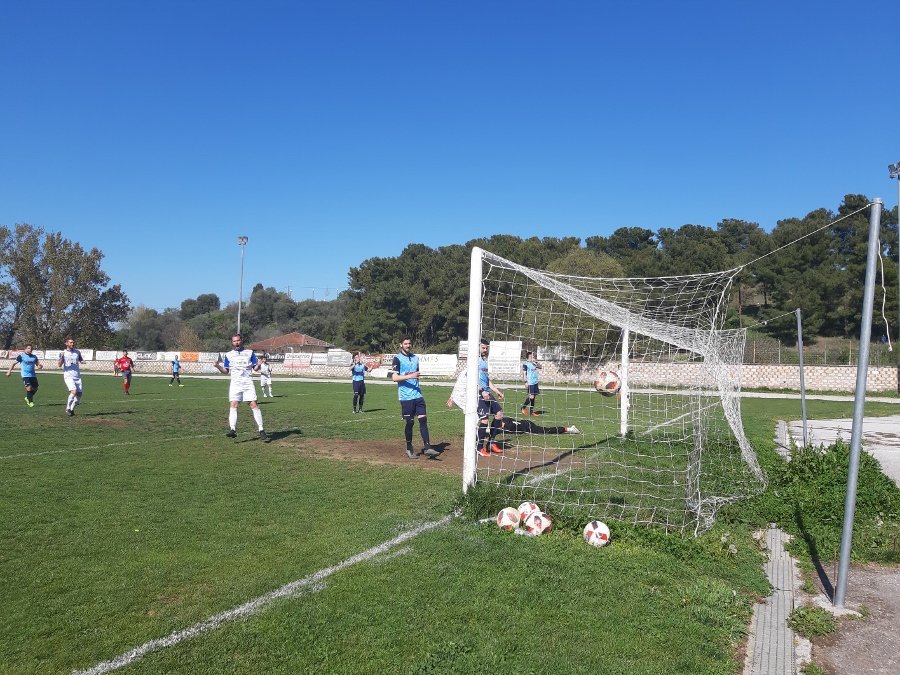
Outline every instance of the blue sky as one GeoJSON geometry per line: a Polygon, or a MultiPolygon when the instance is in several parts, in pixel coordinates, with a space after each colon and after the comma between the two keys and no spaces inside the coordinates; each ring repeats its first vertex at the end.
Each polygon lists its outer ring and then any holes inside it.
{"type": "Polygon", "coordinates": [[[162,309],[203,293],[217,293],[225,304],[239,296],[240,234],[249,236],[244,262],[245,296],[256,282],[302,297],[330,298],[347,285],[347,271],[371,256],[397,256],[410,241],[439,247],[493,234],[582,237],[609,233],[621,226],[676,227],[689,223],[714,226],[724,218],[744,218],[770,230],[778,220],[838,206],[848,192],[883,198],[888,209],[897,202],[897,182],[888,180],[886,164],[900,160],[900,2],[860,2],[585,2],[271,1],[59,0],[3,3],[0,9],[0,226],[28,222],[105,252],[104,269],[135,304],[162,309]]]}

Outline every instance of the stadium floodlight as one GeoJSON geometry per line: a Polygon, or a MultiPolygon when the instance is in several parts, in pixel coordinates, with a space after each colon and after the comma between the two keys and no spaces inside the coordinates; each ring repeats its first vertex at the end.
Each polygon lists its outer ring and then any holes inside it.
{"type": "Polygon", "coordinates": [[[241,310],[242,304],[243,282],[244,252],[245,247],[248,242],[248,236],[238,236],[237,240],[241,251],[240,262],[240,278],[239,299],[237,321],[237,333],[241,334],[241,310]]]}
{"type": "Polygon", "coordinates": [[[890,164],[888,165],[889,175],[890,179],[900,178],[900,162],[896,163],[890,164]]]}

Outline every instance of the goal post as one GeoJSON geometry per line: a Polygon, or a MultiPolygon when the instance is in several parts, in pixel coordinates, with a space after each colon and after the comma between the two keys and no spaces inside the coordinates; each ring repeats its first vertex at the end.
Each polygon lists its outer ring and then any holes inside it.
{"type": "MultiPolygon", "coordinates": [[[[550,273],[521,265],[475,247],[471,259],[463,486],[466,492],[483,481],[514,501],[533,500],[552,512],[662,526],[668,531],[700,532],[710,527],[720,506],[760,491],[767,480],[744,433],[740,413],[740,369],[746,332],[723,329],[725,306],[732,281],[740,269],[710,274],[635,279],[602,279],[550,273]],[[508,345],[521,343],[522,353],[533,351],[540,362],[538,394],[534,408],[541,418],[508,425],[495,437],[504,452],[484,458],[477,453],[478,346],[482,337],[508,345]],[[619,371],[618,395],[603,396],[592,385],[599,369],[619,371]]],[[[515,420],[520,413],[521,369],[515,376],[507,361],[489,362],[492,382],[506,392],[504,415],[515,420]]]]}

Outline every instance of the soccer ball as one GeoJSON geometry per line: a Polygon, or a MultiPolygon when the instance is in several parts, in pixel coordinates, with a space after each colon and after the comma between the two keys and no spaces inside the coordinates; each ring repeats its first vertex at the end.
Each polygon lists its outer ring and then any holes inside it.
{"type": "Polygon", "coordinates": [[[518,514],[520,519],[523,523],[532,513],[541,513],[541,510],[538,505],[532,502],[524,502],[519,505],[518,510],[518,514]]]}
{"type": "Polygon", "coordinates": [[[621,380],[617,372],[609,369],[601,368],[597,373],[593,384],[596,391],[605,396],[614,396],[620,391],[621,385],[621,380]]]}
{"type": "Polygon", "coordinates": [[[496,521],[498,526],[505,531],[511,531],[517,528],[520,522],[519,512],[514,508],[508,507],[503,509],[497,514],[496,521]]]}
{"type": "Polygon", "coordinates": [[[610,536],[610,531],[607,525],[600,521],[595,520],[588,523],[583,530],[583,537],[586,542],[594,546],[599,547],[605,546],[609,542],[610,536]]]}
{"type": "Polygon", "coordinates": [[[526,532],[531,535],[540,535],[551,531],[552,527],[552,521],[547,515],[538,511],[530,514],[526,519],[524,525],[526,532]]]}

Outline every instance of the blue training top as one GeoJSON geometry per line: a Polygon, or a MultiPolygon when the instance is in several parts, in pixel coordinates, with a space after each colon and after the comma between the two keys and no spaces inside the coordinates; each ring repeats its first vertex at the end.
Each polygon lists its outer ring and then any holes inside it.
{"type": "MultiPolygon", "coordinates": [[[[392,371],[400,375],[404,375],[410,373],[419,371],[419,363],[418,356],[411,353],[407,356],[401,352],[394,356],[392,363],[392,371]]],[[[422,397],[418,378],[413,378],[398,382],[398,392],[399,400],[415,400],[422,397]]]]}
{"type": "Polygon", "coordinates": [[[369,369],[365,364],[359,363],[351,365],[352,377],[352,381],[363,381],[365,373],[369,369]]]}
{"type": "Polygon", "coordinates": [[[490,391],[490,382],[489,369],[487,360],[482,357],[479,357],[479,390],[483,391],[486,390],[490,391]]]}
{"type": "Polygon", "coordinates": [[[21,375],[23,378],[32,377],[36,377],[36,366],[39,360],[38,358],[32,354],[22,353],[16,356],[16,362],[21,363],[21,375]]]}
{"type": "Polygon", "coordinates": [[[538,373],[536,364],[527,360],[523,362],[523,370],[525,371],[527,378],[527,385],[534,385],[538,384],[538,373]]]}

